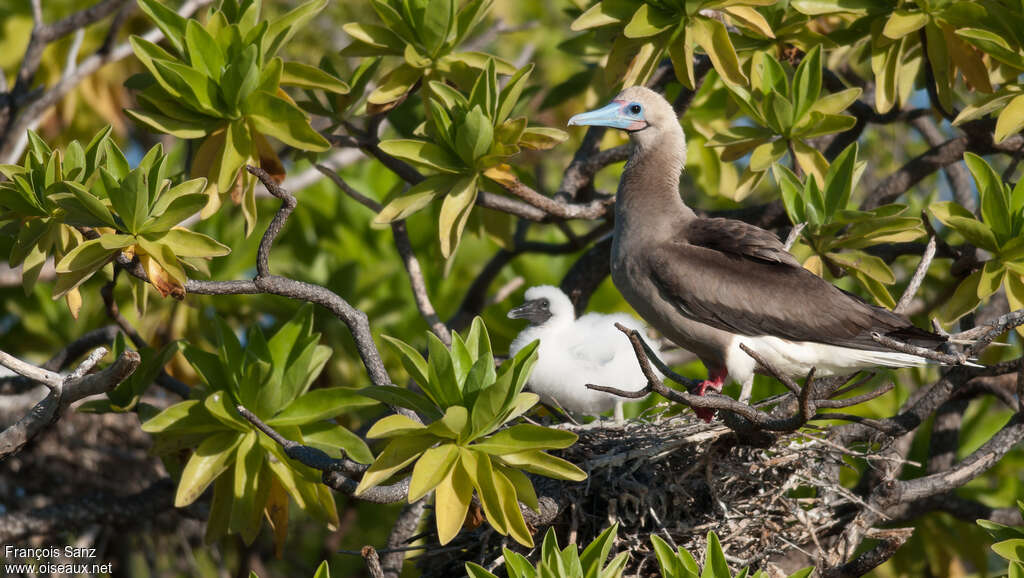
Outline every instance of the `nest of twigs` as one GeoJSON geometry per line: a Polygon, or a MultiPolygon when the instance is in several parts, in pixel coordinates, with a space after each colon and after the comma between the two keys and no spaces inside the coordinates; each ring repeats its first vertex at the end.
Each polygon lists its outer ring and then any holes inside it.
{"type": "Polygon", "coordinates": [[[425,576],[464,576],[463,561],[473,560],[503,577],[501,564],[502,547],[508,547],[536,560],[546,526],[554,526],[562,546],[573,541],[582,548],[614,522],[620,524],[613,552],[631,552],[625,576],[660,576],[649,535],[656,534],[674,546],[683,546],[701,560],[709,530],[717,533],[731,566],[765,570],[772,575],[782,575],[812,563],[835,524],[837,510],[857,499],[837,483],[843,450],[820,438],[797,433],[780,436],[768,447],[747,446],[733,431],[719,423],[704,424],[690,414],[671,417],[662,414],[621,424],[607,422],[567,427],[580,435],[578,442],[559,454],[589,472],[588,481],[568,483],[533,477],[539,494],[554,506],[526,519],[536,527],[534,551],[527,550],[483,524],[473,532],[465,531],[447,547],[429,547],[417,560],[425,576]]]}

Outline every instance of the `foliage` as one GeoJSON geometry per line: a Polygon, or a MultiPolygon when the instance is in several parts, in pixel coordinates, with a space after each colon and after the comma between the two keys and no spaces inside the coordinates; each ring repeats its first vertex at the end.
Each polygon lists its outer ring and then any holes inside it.
{"type": "MultiPolygon", "coordinates": [[[[549,528],[544,537],[538,563],[534,566],[522,555],[507,548],[503,549],[505,565],[509,578],[567,578],[571,577],[590,578],[621,578],[630,553],[622,552],[606,563],[608,557],[617,535],[618,524],[613,524],[592,541],[581,554],[576,544],[570,544],[560,550],[554,528],[549,528]]],[[[469,578],[496,578],[496,576],[473,562],[466,562],[466,568],[469,578]]]]}
{"type": "Polygon", "coordinates": [[[174,506],[183,507],[193,503],[212,483],[213,497],[205,538],[210,543],[227,533],[238,534],[250,544],[260,531],[262,517],[265,513],[274,531],[276,547],[279,553],[287,536],[289,495],[299,507],[334,525],[338,522],[333,493],[320,482],[320,473],[287,457],[281,447],[238,413],[236,405],[244,406],[288,438],[322,450],[335,457],[345,456],[365,464],[373,458],[364,441],[340,425],[326,421],[354,407],[377,403],[344,387],[309,389],[331,355],[331,348],[319,344],[320,335],[312,330],[312,307],[306,304],[268,340],[258,325],[248,330],[245,348],[225,321],[215,318],[217,353],[186,344],[184,354],[205,385],[194,390],[191,399],[175,404],[144,421],[143,430],[157,435],[156,451],[170,459],[184,448],[193,450],[180,472],[174,506]]]}
{"type": "Polygon", "coordinates": [[[126,111],[132,118],[152,130],[184,139],[203,139],[192,160],[192,175],[205,177],[210,181],[203,216],[207,217],[219,208],[222,196],[230,195],[235,202],[241,202],[249,233],[255,223],[254,178],[241,168],[247,164],[256,164],[283,179],[284,168],[267,135],[299,150],[324,151],[329,145],[280,86],[323,90],[329,93],[344,94],[350,89],[345,83],[319,68],[282,59],[275,55],[297,29],[323,9],[327,0],[311,0],[273,21],[260,20],[261,3],[254,0],[226,1],[210,12],[204,25],[195,19],[185,19],[156,0],[139,0],[139,5],[165,34],[174,53],[135,35],[130,39],[136,56],[148,71],[129,80],[129,86],[138,90],[139,109],[126,111]]]}
{"type": "MultiPolygon", "coordinates": [[[[700,569],[693,555],[684,549],[678,547],[675,551],[661,538],[655,534],[651,534],[651,541],[654,548],[660,571],[663,578],[733,578],[718,537],[714,532],[708,532],[707,537],[707,546],[703,570],[700,569]]],[[[788,578],[807,578],[813,571],[814,567],[807,567],[789,575],[788,578]]],[[[768,574],[761,570],[757,570],[750,578],[767,578],[768,574]]],[[[735,578],[744,578],[748,576],[749,569],[745,568],[737,574],[735,578]]]]}
{"type": "MultiPolygon", "coordinates": [[[[1009,526],[983,519],[978,519],[977,524],[986,530],[996,542],[991,547],[994,552],[1009,562],[1008,571],[1009,578],[1021,578],[1024,574],[1024,526],[1009,526]]],[[[1024,501],[1017,500],[1017,508],[1024,517],[1024,501]]]]}
{"type": "Polygon", "coordinates": [[[794,173],[778,163],[773,168],[787,213],[794,224],[803,223],[807,225],[801,233],[801,240],[809,246],[814,253],[804,262],[803,266],[821,276],[826,268],[838,277],[849,271],[878,302],[892,309],[896,304],[886,286],[895,283],[896,276],[884,260],[863,250],[868,247],[888,243],[912,241],[923,235],[924,231],[919,218],[906,215],[907,205],[890,204],[869,211],[859,210],[851,202],[851,193],[855,188],[865,167],[863,162],[857,161],[858,147],[856,142],[848,147],[831,163],[823,176],[824,186],[819,186],[817,178],[807,177],[802,183],[794,173]]]}
{"type": "MultiPolygon", "coordinates": [[[[517,178],[505,161],[523,148],[538,150],[550,149],[568,137],[563,131],[545,127],[530,127],[525,116],[510,118],[517,105],[529,78],[532,65],[516,71],[500,91],[494,61],[489,61],[477,77],[468,97],[447,85],[439,82],[431,82],[428,102],[429,119],[417,132],[431,140],[400,139],[383,141],[379,146],[387,153],[438,174],[427,178],[391,200],[377,216],[375,222],[385,223],[403,219],[420,210],[437,198],[444,197],[440,212],[439,233],[442,255],[447,258],[456,250],[480,189],[487,186],[488,182],[515,185],[517,178]]],[[[499,221],[497,226],[504,224],[507,231],[507,223],[499,221]]]]}
{"type": "MultiPolygon", "coordinates": [[[[11,209],[4,218],[14,221],[19,230],[11,261],[26,264],[31,272],[26,287],[31,288],[39,269],[52,251],[56,262],[57,280],[53,297],[58,298],[74,291],[118,254],[137,257],[154,287],[163,295],[183,296],[187,277],[184,266],[202,270],[201,260],[224,255],[231,250],[210,237],[176,226],[183,220],[199,211],[206,201],[201,191],[205,185],[205,179],[194,179],[172,186],[168,174],[169,166],[161,145],[154,146],[132,170],[124,155],[110,137],[109,128],[99,133],[85,149],[74,140],[64,152],[50,149],[39,137],[32,137],[32,147],[23,166],[6,166],[1,170],[11,180],[0,184],[0,204],[11,209]],[[88,240],[83,239],[82,226],[95,234],[88,240]]],[[[82,304],[79,296],[67,299],[74,314],[82,304]]]]}
{"type": "MultiPolygon", "coordinates": [[[[159,349],[144,347],[140,349],[141,363],[134,373],[112,390],[107,392],[107,399],[88,401],[78,407],[76,411],[83,412],[108,413],[106,412],[121,413],[135,411],[142,396],[163,369],[182,348],[181,341],[173,341],[159,349]]],[[[118,333],[113,344],[112,353],[115,359],[128,349],[124,333],[118,333]]]]}
{"type": "Polygon", "coordinates": [[[592,33],[586,40],[605,46],[613,37],[604,76],[606,84],[613,87],[624,87],[642,83],[651,74],[666,52],[671,60],[678,80],[689,88],[695,87],[694,50],[697,45],[707,53],[720,76],[729,84],[745,85],[749,82],[741,67],[734,45],[725,23],[701,11],[719,9],[745,33],[758,38],[775,38],[770,25],[754,7],[774,4],[774,0],[706,0],[695,2],[671,1],[667,2],[636,0],[627,1],[603,0],[594,4],[573,21],[572,30],[579,31],[597,29],[601,36],[592,33]]]}
{"type": "Polygon", "coordinates": [[[408,497],[410,504],[435,491],[435,514],[439,541],[444,545],[457,535],[463,524],[475,490],[490,526],[503,535],[509,535],[528,547],[534,542],[519,507],[519,501],[535,510],[539,507],[532,483],[524,471],[564,480],[582,481],[587,474],[569,462],[547,454],[543,450],[568,448],[578,437],[570,432],[528,424],[510,425],[538,402],[538,395],[522,391],[536,359],[537,342],[525,347],[496,371],[489,336],[481,318],[475,318],[465,340],[454,331],[449,349],[432,333],[428,335],[429,363],[410,345],[390,337],[387,342],[401,355],[403,364],[423,390],[423,395],[394,386],[375,386],[361,390],[362,394],[417,411],[432,421],[424,425],[398,413],[379,419],[367,433],[368,438],[390,440],[365,473],[356,491],[357,496],[412,466],[408,497]]]}
{"type": "MultiPolygon", "coordinates": [[[[850,88],[821,98],[822,79],[820,47],[814,47],[803,59],[789,80],[785,69],[774,56],[766,52],[758,52],[750,60],[750,90],[737,84],[726,83],[736,105],[760,127],[736,126],[712,139],[708,145],[722,148],[722,159],[728,162],[750,154],[748,172],[762,174],[789,153],[804,172],[814,175],[819,186],[823,184],[828,163],[823,154],[806,142],[811,139],[848,130],[857,122],[854,116],[842,114],[862,93],[859,87],[850,88]]],[[[752,186],[756,186],[759,176],[751,175],[752,186]]]]}
{"type": "Polygon", "coordinates": [[[351,22],[344,25],[343,30],[354,40],[342,52],[342,56],[398,56],[403,61],[388,71],[367,98],[367,113],[374,114],[388,111],[404,100],[417,84],[426,87],[449,78],[460,84],[467,85],[472,83],[472,72],[492,66],[501,74],[512,74],[514,67],[502,59],[476,51],[461,51],[457,48],[478,28],[492,6],[492,0],[473,0],[458,8],[457,0],[371,0],[373,8],[383,25],[351,22]]]}
{"type": "Polygon", "coordinates": [[[984,300],[1003,287],[1013,310],[1024,308],[1024,196],[1024,178],[1012,187],[1005,183],[986,161],[973,153],[967,153],[964,158],[980,194],[980,219],[954,201],[935,202],[928,208],[932,215],[967,242],[990,253],[993,257],[959,283],[953,296],[938,313],[943,321],[953,321],[973,310],[984,300]]]}

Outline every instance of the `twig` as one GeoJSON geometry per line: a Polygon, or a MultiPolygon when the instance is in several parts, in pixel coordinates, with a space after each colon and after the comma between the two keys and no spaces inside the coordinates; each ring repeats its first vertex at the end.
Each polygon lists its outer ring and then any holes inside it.
{"type": "Polygon", "coordinates": [[[880,334],[876,332],[872,332],[871,337],[874,341],[892,350],[924,358],[941,363],[945,365],[963,365],[967,360],[963,354],[948,354],[922,347],[911,345],[880,334]]]}
{"type": "Polygon", "coordinates": [[[922,282],[935,255],[937,245],[935,236],[931,236],[916,270],[899,301],[894,309],[895,313],[905,313],[911,302],[919,289],[922,282]]]}
{"type": "MultiPolygon", "coordinates": [[[[17,451],[56,420],[62,411],[72,403],[85,397],[109,391],[125,380],[133,373],[140,363],[139,353],[132,351],[125,351],[111,366],[97,373],[86,375],[107,352],[106,348],[100,347],[95,351],[74,371],[66,377],[38,368],[33,371],[25,371],[31,374],[33,379],[52,386],[48,395],[34,406],[23,418],[0,433],[0,459],[17,451]]],[[[17,359],[18,363],[12,363],[20,369],[25,370],[24,363],[17,359]]],[[[13,358],[4,353],[4,360],[8,362],[13,358]]]]}
{"type": "Polygon", "coordinates": [[[795,225],[790,231],[784,243],[785,250],[789,251],[795,243],[801,233],[806,226],[806,222],[802,222],[795,225]]]}
{"type": "Polygon", "coordinates": [[[361,554],[365,561],[371,577],[376,578],[384,578],[384,574],[382,570],[378,554],[376,550],[371,545],[362,547],[361,554]]]}

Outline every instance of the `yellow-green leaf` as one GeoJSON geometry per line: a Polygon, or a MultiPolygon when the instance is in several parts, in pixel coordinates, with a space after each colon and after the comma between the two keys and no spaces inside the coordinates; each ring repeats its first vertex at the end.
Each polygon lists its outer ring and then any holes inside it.
{"type": "Polygon", "coordinates": [[[447,544],[457,535],[464,523],[472,497],[473,488],[471,480],[460,460],[449,470],[448,474],[436,487],[434,502],[436,523],[438,532],[438,539],[441,545],[447,544]]]}
{"type": "Polygon", "coordinates": [[[999,115],[995,130],[995,142],[1000,143],[1010,136],[1020,131],[1024,126],[1024,94],[1014,98],[1010,101],[999,115]]]}
{"type": "Polygon", "coordinates": [[[380,419],[366,432],[366,437],[372,439],[383,439],[405,435],[420,430],[425,430],[426,426],[413,420],[406,416],[399,414],[393,414],[380,419]]]}
{"type": "Polygon", "coordinates": [[[882,32],[883,35],[891,39],[899,39],[918,30],[928,23],[929,17],[926,13],[917,11],[913,12],[902,10],[895,10],[886,22],[882,32]]]}
{"type": "Polygon", "coordinates": [[[442,255],[446,258],[450,257],[459,243],[464,228],[476,199],[478,191],[477,186],[476,175],[461,178],[456,181],[442,203],[439,221],[439,232],[442,255]]]}
{"type": "Polygon", "coordinates": [[[448,477],[459,455],[459,450],[457,445],[453,443],[447,443],[436,447],[426,450],[416,463],[413,469],[408,492],[408,502],[412,503],[420,499],[440,484],[444,479],[448,477]]]}
{"type": "Polygon", "coordinates": [[[418,436],[408,436],[396,438],[389,443],[366,472],[355,491],[356,496],[381,483],[397,473],[411,463],[439,439],[434,436],[426,434],[418,436]]]}
{"type": "Polygon", "coordinates": [[[175,507],[179,508],[184,507],[194,502],[205,490],[213,480],[228,468],[235,449],[244,438],[243,434],[232,431],[215,434],[204,440],[197,448],[190,458],[182,472],[175,499],[175,507]]]}
{"type": "Polygon", "coordinates": [[[694,41],[702,47],[708,55],[714,67],[724,81],[739,85],[746,85],[748,81],[741,68],[734,47],[724,23],[701,15],[693,19],[692,29],[694,34],[694,41]]]}

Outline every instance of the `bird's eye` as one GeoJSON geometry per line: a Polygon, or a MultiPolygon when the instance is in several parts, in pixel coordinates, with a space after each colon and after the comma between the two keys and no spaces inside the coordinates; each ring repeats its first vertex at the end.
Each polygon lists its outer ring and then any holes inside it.
{"type": "Polygon", "coordinates": [[[541,299],[540,302],[541,307],[545,308],[545,309],[549,307],[549,303],[548,299],[544,298],[546,299],[541,299]]]}
{"type": "Polygon", "coordinates": [[[638,103],[634,103],[629,106],[629,112],[635,115],[637,115],[641,113],[642,109],[641,105],[637,104],[638,103]]]}

